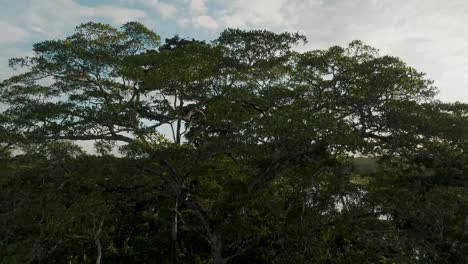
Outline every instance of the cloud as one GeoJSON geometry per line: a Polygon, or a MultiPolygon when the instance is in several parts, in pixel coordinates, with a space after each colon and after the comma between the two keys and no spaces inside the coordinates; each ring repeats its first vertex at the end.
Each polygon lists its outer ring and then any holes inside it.
{"type": "Polygon", "coordinates": [[[134,8],[127,8],[116,6],[107,5],[95,6],[89,6],[81,5],[72,0],[50,0],[46,1],[36,0],[30,0],[29,5],[24,10],[16,19],[9,19],[16,22],[17,26],[30,29],[30,34],[33,39],[60,38],[72,31],[75,26],[81,23],[89,21],[96,21],[108,22],[116,24],[122,24],[129,21],[141,20],[146,18],[146,13],[142,10],[134,8]]]}
{"type": "Polygon", "coordinates": [[[6,22],[0,21],[0,43],[12,43],[20,41],[22,41],[28,38],[28,32],[24,29],[20,27],[10,24],[6,22]]]}
{"type": "Polygon", "coordinates": [[[152,23],[153,16],[147,15],[148,10],[155,10],[161,17],[172,20],[170,24],[183,28],[192,26],[195,34],[205,34],[200,30],[208,30],[212,33],[226,27],[238,27],[246,29],[267,29],[278,32],[283,31],[301,32],[310,40],[307,49],[326,48],[336,44],[345,45],[355,39],[359,39],[375,47],[381,49],[382,53],[398,56],[419,70],[427,73],[428,78],[435,80],[441,91],[440,98],[448,100],[458,99],[468,102],[468,51],[465,46],[468,42],[468,5],[465,0],[452,0],[443,2],[436,0],[252,0],[113,0],[115,4],[109,3],[105,5],[90,6],[79,4],[77,0],[23,0],[14,5],[16,12],[0,11],[1,20],[0,25],[0,44],[55,38],[61,38],[72,31],[77,24],[91,20],[120,24],[127,21],[136,20],[152,23]],[[124,8],[123,4],[134,8],[124,8]]]}
{"type": "Polygon", "coordinates": [[[177,13],[177,7],[176,5],[167,3],[168,0],[165,2],[158,0],[120,0],[121,2],[132,5],[139,4],[141,4],[148,8],[150,8],[156,11],[164,18],[170,18],[174,17],[177,13]]]}
{"type": "MultiPolygon", "coordinates": [[[[90,11],[88,17],[98,16],[99,17],[107,17],[111,18],[114,23],[118,24],[122,24],[126,22],[133,21],[146,17],[146,15],[144,11],[136,9],[123,8],[110,6],[101,6],[90,11]]],[[[169,11],[164,11],[167,12],[169,11]]]]}
{"type": "MultiPolygon", "coordinates": [[[[25,51],[12,45],[13,46],[9,47],[5,45],[7,47],[0,49],[0,82],[10,77],[14,74],[18,74],[23,72],[23,70],[21,69],[17,69],[15,70],[9,67],[8,62],[9,58],[15,58],[34,55],[32,51],[28,50],[29,51],[25,51]]],[[[11,44],[13,43],[8,43],[11,44]]]]}
{"type": "Polygon", "coordinates": [[[46,39],[55,39],[64,37],[72,32],[74,27],[81,23],[89,21],[99,21],[109,23],[120,24],[130,21],[140,20],[146,18],[146,13],[142,10],[134,8],[127,8],[110,5],[88,6],[79,4],[72,0],[49,0],[45,1],[39,0],[24,0],[20,4],[16,13],[10,13],[5,10],[0,10],[0,16],[8,22],[4,22],[0,21],[0,68],[2,71],[0,74],[1,79],[7,78],[14,73],[6,67],[8,58],[13,57],[20,57],[28,55],[31,51],[30,44],[46,39]],[[11,43],[17,43],[22,45],[11,46],[11,43]],[[25,43],[29,46],[26,49],[25,43]]]}
{"type": "Polygon", "coordinates": [[[238,27],[242,28],[255,27],[282,27],[288,23],[287,15],[284,11],[284,7],[290,2],[286,0],[240,0],[236,1],[222,0],[216,0],[216,3],[219,7],[216,13],[216,18],[224,27],[238,27]]]}
{"type": "Polygon", "coordinates": [[[369,0],[365,1],[335,1],[310,4],[298,4],[286,12],[290,14],[296,14],[296,16],[291,16],[293,28],[305,30],[311,44],[320,47],[324,47],[336,44],[343,45],[353,39],[360,39],[380,49],[384,52],[400,57],[410,65],[421,71],[426,72],[428,78],[433,79],[441,91],[439,98],[452,101],[461,100],[468,102],[468,53],[465,48],[468,41],[467,15],[468,6],[464,0],[453,0],[449,2],[442,2],[435,0],[423,0],[408,1],[400,0],[384,1],[369,0]]]}
{"type": "Polygon", "coordinates": [[[116,24],[121,24],[130,21],[140,20],[146,18],[146,13],[142,10],[134,8],[127,8],[109,5],[91,6],[81,5],[72,0],[50,0],[46,1],[36,0],[30,0],[29,6],[19,17],[16,21],[20,21],[30,28],[32,33],[39,34],[41,39],[46,38],[52,38],[63,37],[66,33],[70,32],[73,27],[80,23],[86,22],[90,20],[97,21],[104,21],[116,24]]]}
{"type": "Polygon", "coordinates": [[[441,91],[439,98],[452,101],[457,100],[468,101],[468,51],[465,47],[468,42],[468,5],[465,0],[454,0],[442,2],[438,0],[290,0],[240,0],[236,1],[226,0],[212,0],[216,6],[212,15],[219,27],[264,28],[275,31],[287,31],[300,32],[306,35],[309,41],[308,49],[325,48],[335,45],[345,45],[355,39],[359,39],[375,47],[381,49],[382,53],[399,56],[410,65],[421,71],[426,72],[428,78],[433,79],[441,91]]]}
{"type": "Polygon", "coordinates": [[[171,17],[172,17],[177,13],[177,9],[175,5],[165,3],[157,0],[153,0],[149,1],[145,0],[147,1],[142,1],[142,3],[146,4],[146,5],[151,7],[158,11],[160,15],[166,18],[171,17]]]}
{"type": "Polygon", "coordinates": [[[188,26],[190,24],[190,20],[187,18],[180,18],[176,20],[178,21],[177,22],[179,26],[184,28],[188,26]]]}
{"type": "MultiPolygon", "coordinates": [[[[192,24],[195,28],[201,28],[211,30],[215,30],[219,28],[219,24],[213,17],[208,14],[208,9],[206,4],[206,0],[189,0],[190,4],[190,13],[192,24]]],[[[178,24],[183,27],[187,26],[189,20],[185,19],[179,19],[178,24]]]]}
{"type": "Polygon", "coordinates": [[[211,30],[215,30],[219,28],[219,26],[217,22],[210,16],[206,15],[202,15],[200,16],[196,16],[192,18],[192,22],[195,27],[198,28],[202,28],[211,30]]]}
{"type": "Polygon", "coordinates": [[[200,15],[201,14],[206,14],[207,10],[207,6],[206,5],[205,0],[191,0],[190,7],[191,5],[191,11],[196,14],[200,15]]]}

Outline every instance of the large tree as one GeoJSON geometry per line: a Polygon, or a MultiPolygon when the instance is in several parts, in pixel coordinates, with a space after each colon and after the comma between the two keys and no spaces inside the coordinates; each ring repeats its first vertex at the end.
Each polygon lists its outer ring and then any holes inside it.
{"type": "Polygon", "coordinates": [[[345,48],[336,46],[325,50],[298,52],[296,47],[307,42],[300,34],[226,29],[216,40],[209,42],[173,37],[160,44],[158,35],[138,23],[127,23],[119,29],[104,24],[88,23],[77,27],[76,32],[64,40],[46,41],[34,45],[35,56],[10,60],[12,66],[25,68],[25,72],[2,82],[0,89],[2,105],[0,137],[2,153],[16,145],[23,149],[24,155],[2,155],[7,176],[2,184],[12,192],[27,187],[28,177],[40,182],[41,189],[28,195],[12,196],[11,200],[20,210],[7,205],[4,214],[24,219],[28,218],[27,200],[40,201],[41,210],[31,210],[32,217],[11,232],[8,228],[13,218],[8,217],[2,230],[9,244],[18,230],[27,230],[10,246],[0,245],[9,251],[7,261],[15,259],[12,253],[22,241],[32,242],[27,261],[68,258],[86,261],[88,254],[107,261],[148,262],[158,258],[170,263],[314,263],[463,262],[468,232],[466,151],[468,126],[468,105],[443,103],[433,99],[438,91],[425,76],[396,57],[380,55],[377,50],[356,40],[345,48]],[[68,142],[77,140],[94,140],[103,157],[86,156],[68,142]],[[87,190],[84,194],[68,190],[62,194],[51,191],[68,185],[68,181],[87,190]],[[120,158],[104,155],[118,141],[124,142],[120,158]],[[356,156],[368,163],[366,170],[356,170],[356,156]],[[53,214],[55,220],[42,225],[44,217],[53,214]],[[71,206],[67,199],[74,195],[81,198],[71,206]],[[43,235],[49,230],[57,230],[50,236],[43,235]],[[169,131],[167,138],[160,131],[169,131]]]}
{"type": "Polygon", "coordinates": [[[10,59],[10,65],[14,68],[26,69],[25,73],[12,77],[2,83],[2,102],[11,106],[4,113],[24,137],[37,140],[55,140],[62,139],[77,140],[122,141],[129,142],[137,135],[144,135],[145,128],[151,124],[142,122],[139,110],[148,91],[142,90],[139,85],[140,80],[136,78],[142,69],[130,66],[128,59],[149,49],[158,48],[160,37],[139,23],[132,22],[124,25],[119,29],[104,24],[94,23],[86,23],[77,27],[74,34],[63,40],[46,41],[35,44],[33,48],[34,56],[30,57],[10,59]]]}

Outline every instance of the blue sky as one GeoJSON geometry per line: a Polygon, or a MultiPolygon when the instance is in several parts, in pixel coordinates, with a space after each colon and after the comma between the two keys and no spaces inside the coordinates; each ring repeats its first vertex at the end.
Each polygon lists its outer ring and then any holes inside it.
{"type": "Polygon", "coordinates": [[[0,0],[0,80],[14,74],[7,66],[8,58],[31,54],[31,45],[41,40],[63,38],[72,32],[74,27],[80,23],[90,21],[99,21],[109,23],[117,26],[128,21],[139,21],[150,27],[164,38],[177,34],[183,36],[209,40],[215,38],[220,31],[227,27],[237,27],[247,29],[267,29],[275,31],[297,31],[306,35],[309,41],[306,49],[326,48],[332,45],[345,45],[355,39],[359,39],[379,49],[385,54],[398,56],[415,68],[428,74],[428,78],[433,79],[441,91],[439,98],[446,101],[457,101],[468,102],[468,1],[464,0],[441,1],[437,0],[103,0],[99,1],[87,0],[0,0]]]}

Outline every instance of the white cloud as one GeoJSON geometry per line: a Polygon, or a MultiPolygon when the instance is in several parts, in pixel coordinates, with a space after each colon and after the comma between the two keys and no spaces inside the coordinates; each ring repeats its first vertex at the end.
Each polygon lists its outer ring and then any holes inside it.
{"type": "Polygon", "coordinates": [[[145,4],[157,10],[160,15],[166,18],[171,17],[172,17],[176,14],[177,10],[176,6],[171,4],[169,4],[156,0],[153,0],[149,1],[141,1],[145,4]]]}
{"type": "Polygon", "coordinates": [[[0,21],[0,43],[5,43],[16,42],[24,40],[28,38],[28,32],[24,29],[20,27],[10,24],[6,22],[0,21]]]}
{"type": "Polygon", "coordinates": [[[9,67],[8,62],[9,58],[15,58],[27,56],[32,56],[33,52],[29,50],[30,51],[25,51],[14,46],[11,47],[1,48],[0,59],[0,82],[10,77],[14,74],[18,74],[23,72],[23,70],[21,69],[17,69],[16,71],[9,67]]]}
{"type": "Polygon", "coordinates": [[[184,28],[188,26],[190,24],[190,20],[186,18],[179,18],[181,19],[177,19],[177,22],[179,26],[184,28]]]}
{"type": "MultiPolygon", "coordinates": [[[[208,9],[206,4],[206,0],[185,0],[186,4],[190,3],[189,15],[193,27],[211,30],[215,30],[219,28],[219,24],[212,16],[208,15],[208,9]]],[[[186,27],[190,22],[190,20],[186,18],[181,18],[177,20],[178,25],[182,27],[186,27]]]]}
{"type": "Polygon", "coordinates": [[[124,22],[134,21],[145,17],[146,15],[144,11],[136,9],[132,9],[124,8],[109,6],[102,6],[91,9],[93,10],[90,13],[89,17],[97,16],[98,17],[108,17],[112,19],[114,23],[121,24],[126,23],[124,22]]]}
{"type": "Polygon", "coordinates": [[[31,0],[27,9],[20,15],[18,20],[25,24],[31,29],[32,33],[40,34],[40,39],[62,37],[78,24],[92,20],[110,20],[111,23],[120,24],[130,21],[140,20],[145,18],[146,14],[143,10],[132,8],[126,8],[108,5],[97,6],[93,7],[89,6],[81,5],[72,0],[50,0],[46,1],[38,0],[31,0]]]}
{"type": "Polygon", "coordinates": [[[315,6],[316,10],[312,15],[305,10],[312,10],[307,6],[290,10],[296,14],[295,28],[304,28],[311,42],[327,46],[335,43],[344,44],[353,39],[361,39],[376,47],[380,48],[383,52],[398,56],[415,68],[427,73],[427,77],[435,80],[435,84],[441,89],[440,98],[446,100],[462,100],[468,102],[468,53],[465,48],[468,41],[467,15],[468,6],[464,0],[453,0],[449,2],[442,2],[435,0],[414,1],[395,0],[391,1],[360,1],[356,5],[345,4],[345,1],[339,1],[331,6],[323,5],[315,6]],[[327,21],[325,31],[313,25],[320,25],[321,21],[327,21]]]}
{"type": "MultiPolygon", "coordinates": [[[[190,4],[190,13],[192,25],[196,28],[201,28],[211,30],[215,30],[219,28],[219,24],[212,16],[208,15],[208,9],[206,4],[206,0],[186,0],[186,4],[188,1],[190,4]]],[[[178,20],[178,24],[182,27],[186,27],[189,21],[189,20],[183,18],[178,20]]]]}
{"type": "Polygon", "coordinates": [[[93,7],[81,5],[77,3],[72,0],[50,0],[46,1],[34,0],[31,6],[36,7],[40,10],[46,11],[50,14],[54,14],[59,17],[67,17],[71,18],[76,17],[100,17],[107,18],[111,19],[114,23],[122,23],[142,18],[146,16],[145,12],[142,10],[130,8],[125,8],[108,5],[105,5],[93,7]]]}
{"type": "Polygon", "coordinates": [[[18,41],[64,37],[79,23],[91,20],[108,21],[118,24],[132,20],[149,21],[154,16],[147,16],[144,11],[155,10],[161,17],[173,19],[175,25],[182,27],[192,26],[196,29],[207,29],[214,32],[225,27],[262,28],[277,31],[297,31],[306,35],[309,40],[308,49],[328,47],[335,44],[344,45],[355,39],[360,39],[385,53],[401,57],[406,62],[417,69],[428,73],[428,78],[435,80],[441,91],[440,98],[450,100],[460,100],[468,102],[468,54],[466,47],[468,42],[468,3],[464,0],[452,0],[443,2],[436,0],[254,0],[119,0],[128,5],[140,3],[147,9],[125,8],[116,5],[99,5],[95,7],[77,4],[77,0],[23,0],[17,2],[29,2],[29,7],[24,6],[24,12],[19,13],[14,17],[4,10],[0,11],[0,15],[5,22],[0,22],[0,43],[14,43],[18,41]]]}
{"type": "Polygon", "coordinates": [[[192,22],[195,27],[198,28],[202,28],[211,30],[215,30],[219,28],[219,26],[217,22],[210,16],[206,15],[202,15],[200,16],[196,16],[192,18],[192,22]]]}
{"type": "Polygon", "coordinates": [[[144,11],[133,8],[124,8],[116,6],[106,5],[92,7],[79,4],[72,0],[29,0],[27,4],[22,8],[22,12],[11,14],[4,10],[0,10],[0,17],[8,19],[8,23],[0,21],[0,44],[6,43],[8,46],[0,50],[0,79],[6,78],[14,74],[11,70],[7,68],[7,60],[11,57],[20,57],[28,55],[31,51],[31,48],[24,49],[9,45],[16,42],[26,44],[26,43],[40,41],[46,39],[53,39],[62,38],[71,33],[74,27],[81,23],[89,21],[101,21],[119,24],[130,21],[145,19],[146,15],[144,11]]]}
{"type": "Polygon", "coordinates": [[[306,35],[309,41],[308,48],[326,48],[332,45],[345,45],[355,39],[359,39],[377,48],[381,49],[383,53],[399,56],[410,65],[421,71],[426,72],[428,78],[434,79],[441,92],[439,98],[452,101],[457,100],[468,102],[468,51],[466,47],[468,43],[468,3],[464,0],[441,1],[437,0],[280,0],[240,0],[236,1],[226,0],[213,0],[217,7],[212,15],[220,27],[263,28],[276,31],[289,31],[300,32],[306,35]]]}
{"type": "Polygon", "coordinates": [[[201,14],[206,14],[207,10],[207,9],[206,5],[205,0],[191,0],[190,7],[191,5],[191,11],[196,14],[200,15],[201,14]]]}
{"type": "Polygon", "coordinates": [[[217,5],[220,7],[216,12],[216,18],[223,26],[230,27],[239,27],[243,28],[254,27],[268,27],[285,26],[288,22],[288,20],[285,12],[285,5],[289,4],[289,1],[285,0],[240,0],[236,1],[224,0],[216,0],[217,5]]]}

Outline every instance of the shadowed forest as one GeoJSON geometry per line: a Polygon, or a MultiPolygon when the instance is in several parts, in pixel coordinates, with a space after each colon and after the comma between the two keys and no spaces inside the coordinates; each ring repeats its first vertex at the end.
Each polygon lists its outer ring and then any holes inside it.
{"type": "Polygon", "coordinates": [[[162,40],[159,35],[140,23],[130,22],[118,28],[105,24],[90,22],[79,26],[64,39],[42,41],[33,45],[31,57],[13,58],[8,61],[17,74],[0,83],[0,264],[23,263],[160,263],[164,264],[319,263],[468,263],[468,104],[442,102],[436,99],[437,89],[426,76],[396,57],[385,55],[360,41],[353,41],[346,47],[333,46],[327,49],[303,51],[307,38],[297,33],[276,33],[264,30],[225,29],[213,42],[176,37],[162,40]]]}

